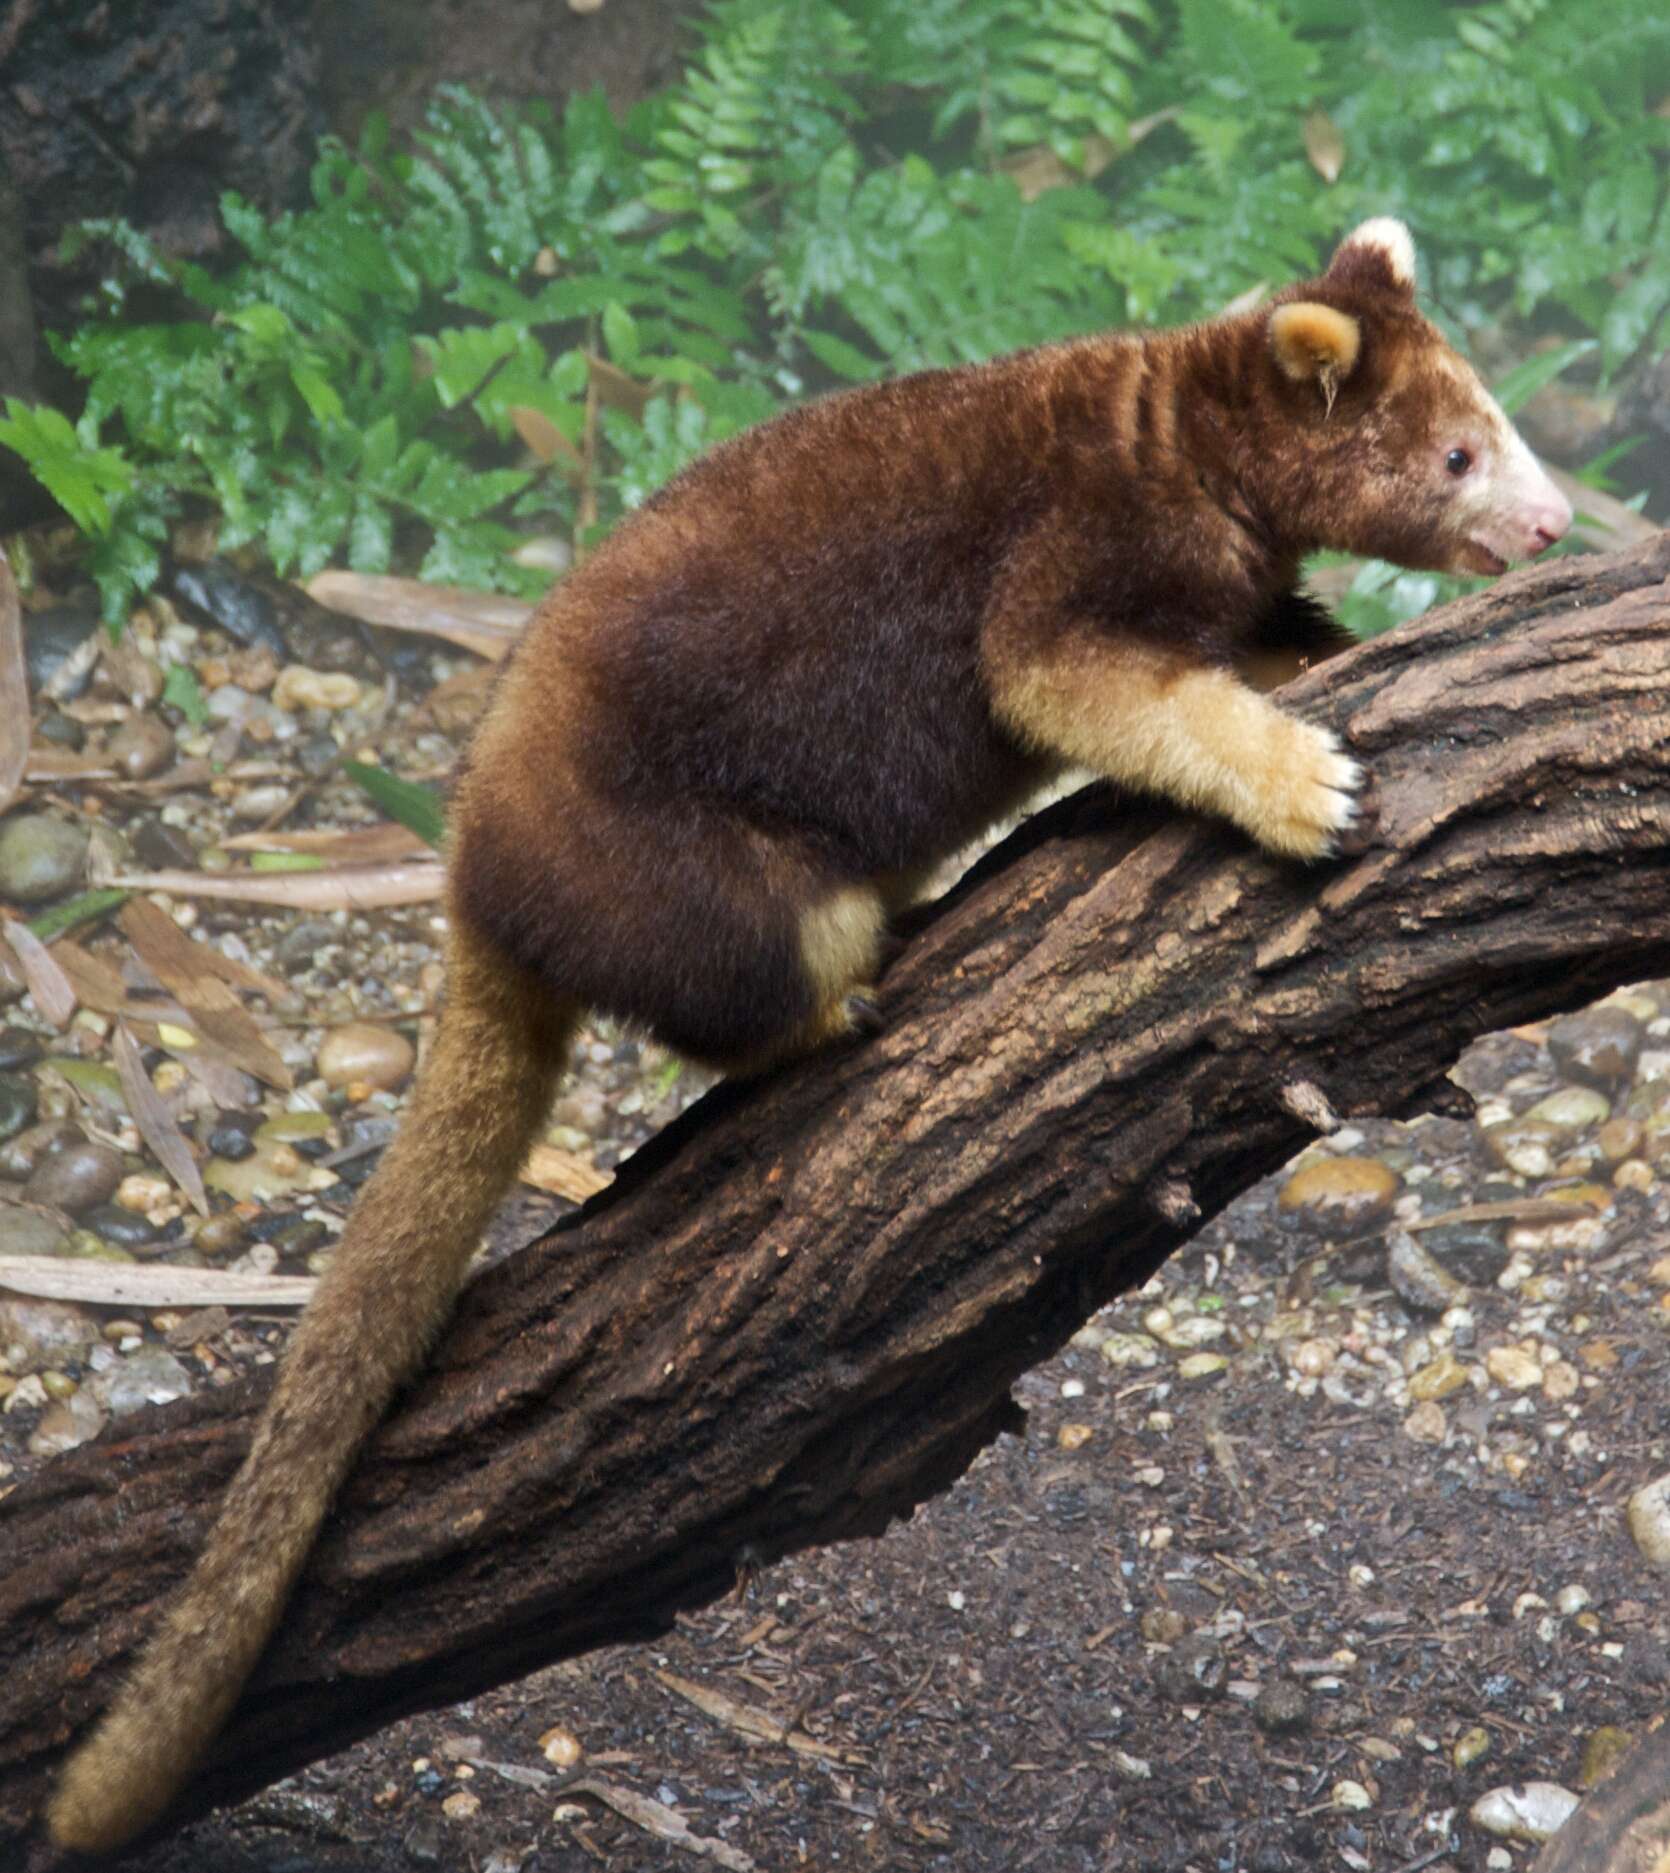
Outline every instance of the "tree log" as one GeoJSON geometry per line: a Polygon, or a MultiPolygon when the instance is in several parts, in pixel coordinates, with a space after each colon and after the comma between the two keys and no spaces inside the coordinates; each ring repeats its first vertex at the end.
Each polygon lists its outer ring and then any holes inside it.
{"type": "MultiPolygon", "coordinates": [[[[1573,1007],[1622,982],[1670,970],[1670,532],[1625,555],[1555,561],[1345,655],[1290,688],[1292,704],[1334,725],[1372,773],[1378,832],[1356,860],[1308,869],[1269,861],[1231,832],[1090,789],[1029,822],[929,915],[881,986],[884,1030],[751,1086],[720,1088],[638,1155],[587,1210],[473,1284],[430,1372],[368,1448],[264,1666],[177,1819],[238,1797],[407,1713],[441,1705],[604,1642],[646,1637],[731,1587],[742,1564],[881,1529],[958,1476],[983,1444],[1022,1423],[1008,1388],[1112,1295],[1139,1282],[1205,1219],[1296,1151],[1330,1115],[1412,1112],[1448,1090],[1444,1072],[1475,1035],[1573,1007]]],[[[125,1658],[192,1559],[265,1391],[255,1382],[129,1419],[14,1492],[0,1515],[0,1863],[45,1857],[29,1831],[55,1760],[106,1699],[125,1658]]]]}

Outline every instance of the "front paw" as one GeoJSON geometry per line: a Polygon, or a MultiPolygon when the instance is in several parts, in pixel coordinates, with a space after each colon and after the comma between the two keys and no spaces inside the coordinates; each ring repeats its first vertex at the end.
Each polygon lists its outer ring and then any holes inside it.
{"type": "Polygon", "coordinates": [[[1343,752],[1334,732],[1284,717],[1282,733],[1266,774],[1255,815],[1248,828],[1263,847],[1281,855],[1311,860],[1363,849],[1374,820],[1357,797],[1367,778],[1359,764],[1343,752]]]}

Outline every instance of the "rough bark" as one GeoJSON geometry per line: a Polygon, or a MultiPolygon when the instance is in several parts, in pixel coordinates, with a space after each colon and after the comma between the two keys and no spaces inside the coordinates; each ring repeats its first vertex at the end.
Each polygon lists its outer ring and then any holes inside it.
{"type": "MultiPolygon", "coordinates": [[[[430,1374],[372,1444],[262,1671],[190,1801],[192,1812],[240,1796],[406,1712],[442,1704],[601,1642],[647,1636],[731,1585],[742,1563],[880,1529],[957,1476],[986,1441],[1021,1424],[1007,1388],[1112,1294],[1140,1280],[1205,1218],[1304,1144],[1317,1113],[1409,1112],[1436,1096],[1458,1051],[1481,1031],[1545,1016],[1670,966],[1670,533],[1626,555],[1555,563],[1338,659],[1291,690],[1293,704],[1336,725],[1374,774],[1379,835],[1357,860],[1309,870],[1269,862],[1230,832],[1089,791],[1029,823],[930,918],[883,982],[884,1031],[749,1088],[720,1089],[641,1155],[584,1214],[474,1284],[430,1374]]],[[[193,1555],[263,1390],[253,1385],[142,1416],[51,1467],[0,1507],[0,1860],[13,1865],[54,1760],[107,1696],[123,1659],[193,1555]]]]}
{"type": "Polygon", "coordinates": [[[1539,1855],[1531,1873],[1661,1873],[1670,1861],[1670,1730],[1663,1715],[1654,1719],[1648,1730],[1604,1781],[1592,1790],[1539,1855]]]}

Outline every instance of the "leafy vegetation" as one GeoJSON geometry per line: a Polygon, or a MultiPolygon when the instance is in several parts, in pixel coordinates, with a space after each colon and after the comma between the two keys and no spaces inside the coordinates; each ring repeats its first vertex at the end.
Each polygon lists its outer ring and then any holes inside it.
{"type": "Polygon", "coordinates": [[[222,275],[168,262],[129,226],[90,224],[73,237],[111,256],[101,305],[54,349],[87,388],[79,418],[10,401],[0,429],[85,535],[110,618],[154,581],[171,522],[212,509],[224,548],[256,546],[279,572],[309,574],[330,562],[518,591],[543,582],[512,556],[527,527],[591,538],[709,444],[815,390],[1114,324],[1199,317],[1246,290],[1309,270],[1340,230],[1367,212],[1401,213],[1417,231],[1433,300],[1455,331],[1503,317],[1585,342],[1582,366],[1605,376],[1670,341],[1670,122],[1650,108],[1670,87],[1670,15],[1658,0],[1505,0],[1464,8],[1429,0],[718,0],[679,83],[617,125],[599,97],[495,111],[458,89],[440,93],[411,149],[396,149],[376,123],[353,150],[327,139],[313,169],[311,206],[268,219],[230,193],[221,211],[242,259],[222,275]],[[185,305],[182,317],[148,324],[125,316],[133,282],[166,283],[185,305]]]}

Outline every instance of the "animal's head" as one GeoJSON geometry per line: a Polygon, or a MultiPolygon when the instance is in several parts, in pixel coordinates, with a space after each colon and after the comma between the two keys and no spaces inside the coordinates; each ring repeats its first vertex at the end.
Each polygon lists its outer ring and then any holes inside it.
{"type": "Polygon", "coordinates": [[[1432,570],[1496,574],[1512,562],[1534,557],[1563,536],[1572,510],[1471,367],[1416,308],[1414,243],[1402,222],[1383,217],[1365,222],[1343,241],[1322,277],[1281,293],[1266,318],[1278,397],[1299,428],[1297,475],[1314,507],[1315,536],[1326,545],[1432,570]]]}

